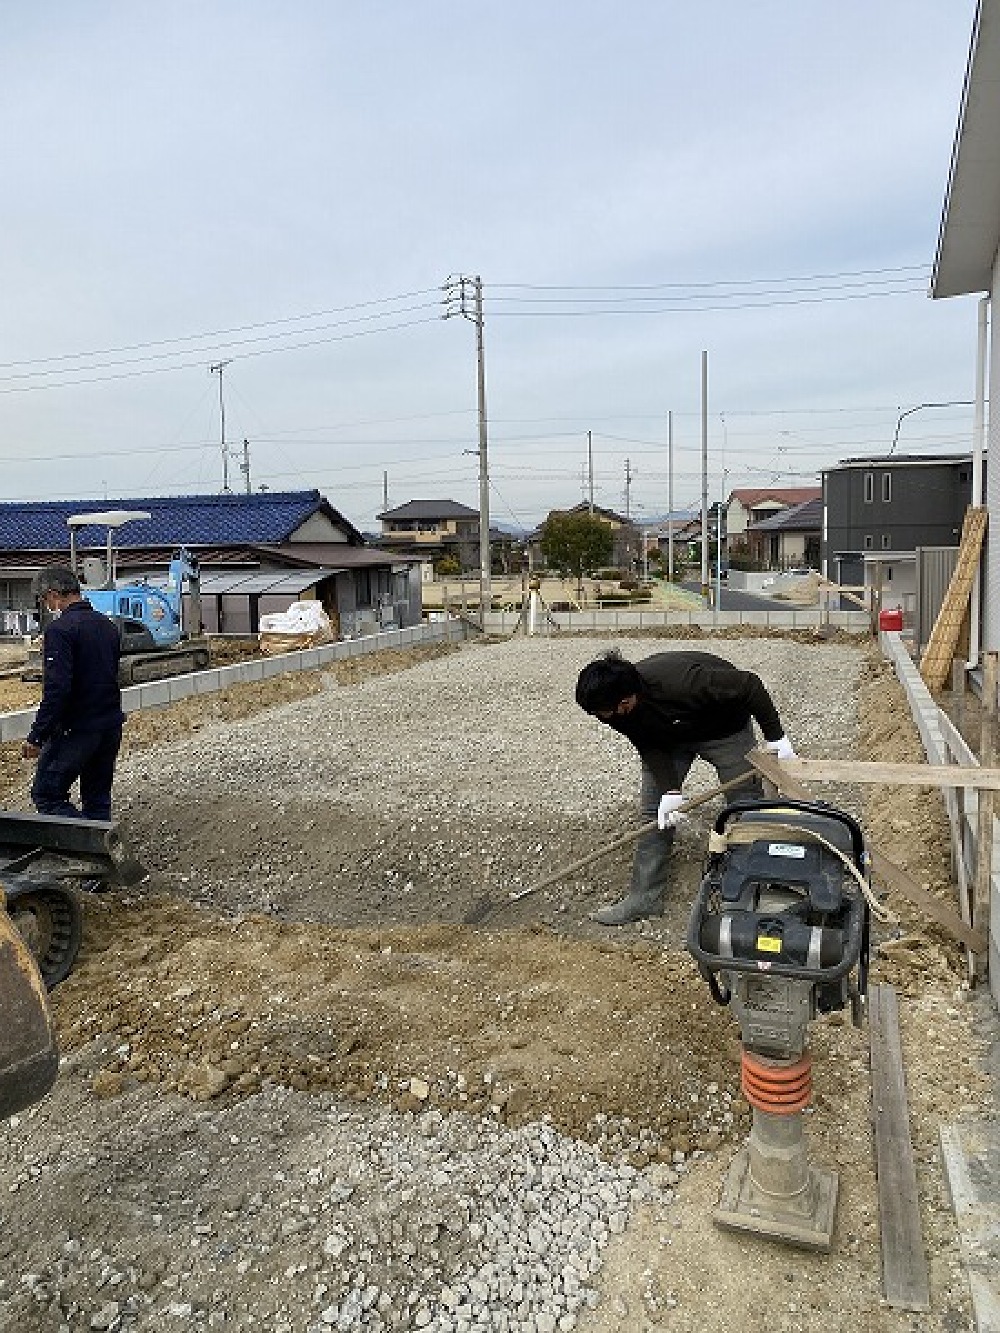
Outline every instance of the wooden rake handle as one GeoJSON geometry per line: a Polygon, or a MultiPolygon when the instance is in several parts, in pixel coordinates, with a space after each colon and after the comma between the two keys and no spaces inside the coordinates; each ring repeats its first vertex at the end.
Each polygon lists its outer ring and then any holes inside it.
{"type": "MultiPolygon", "coordinates": [[[[658,822],[654,819],[589,853],[581,859],[557,869],[548,876],[504,900],[503,905],[512,904],[573,874],[597,860],[632,843],[645,834],[658,829],[658,822]]],[[[747,771],[712,789],[687,800],[677,809],[676,813],[682,815],[735,788],[744,785],[756,776],[753,769],[748,767],[747,771]]]]}

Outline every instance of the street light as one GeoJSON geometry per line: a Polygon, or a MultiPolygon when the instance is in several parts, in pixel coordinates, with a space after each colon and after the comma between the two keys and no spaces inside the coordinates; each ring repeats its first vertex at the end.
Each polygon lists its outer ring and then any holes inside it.
{"type": "Polygon", "coordinates": [[[893,454],[898,440],[901,423],[908,416],[919,411],[930,408],[944,408],[954,406],[968,406],[974,404],[969,400],[955,400],[957,401],[923,403],[903,411],[898,416],[892,443],[889,450],[889,457],[893,454]]]}

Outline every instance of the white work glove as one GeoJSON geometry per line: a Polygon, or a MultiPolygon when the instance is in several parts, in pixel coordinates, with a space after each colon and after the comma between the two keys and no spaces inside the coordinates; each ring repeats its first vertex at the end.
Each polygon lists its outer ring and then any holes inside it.
{"type": "Polygon", "coordinates": [[[785,736],[781,736],[777,740],[766,742],[764,747],[766,751],[773,753],[778,760],[788,760],[795,759],[796,755],[791,743],[785,736]]]}
{"type": "Polygon", "coordinates": [[[661,797],[657,813],[657,822],[660,830],[666,830],[672,828],[676,828],[686,816],[678,813],[678,809],[685,803],[685,799],[680,792],[668,792],[661,797]]]}

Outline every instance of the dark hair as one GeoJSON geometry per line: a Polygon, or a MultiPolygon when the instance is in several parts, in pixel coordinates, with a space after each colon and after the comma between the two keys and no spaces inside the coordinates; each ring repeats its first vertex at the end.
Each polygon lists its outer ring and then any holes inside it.
{"type": "Polygon", "coordinates": [[[78,578],[68,566],[62,565],[52,565],[42,569],[34,580],[34,591],[37,598],[42,598],[50,591],[61,596],[80,594],[81,588],[78,578]]]}
{"type": "Polygon", "coordinates": [[[620,650],[612,649],[582,669],[578,678],[575,695],[577,704],[589,714],[613,711],[624,698],[642,693],[642,680],[634,664],[622,658],[620,650]]]}

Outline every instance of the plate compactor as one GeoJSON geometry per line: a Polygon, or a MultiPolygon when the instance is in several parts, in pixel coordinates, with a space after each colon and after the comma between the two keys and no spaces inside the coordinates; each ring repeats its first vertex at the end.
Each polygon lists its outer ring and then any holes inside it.
{"type": "Polygon", "coordinates": [[[742,1030],[742,1090],[752,1109],[751,1135],[730,1166],[714,1216],[717,1224],[820,1250],[831,1248],[838,1189],[838,1175],[809,1164],[802,1115],[812,1096],[811,1061],[806,1042],[808,1024],[818,1014],[849,1008],[856,1026],[862,1023],[867,979],[871,889],[863,831],[853,818],[829,805],[783,800],[737,802],[722,810],[711,834],[706,872],[690,916],[687,945],[718,1004],[731,1005],[742,1030]]]}

